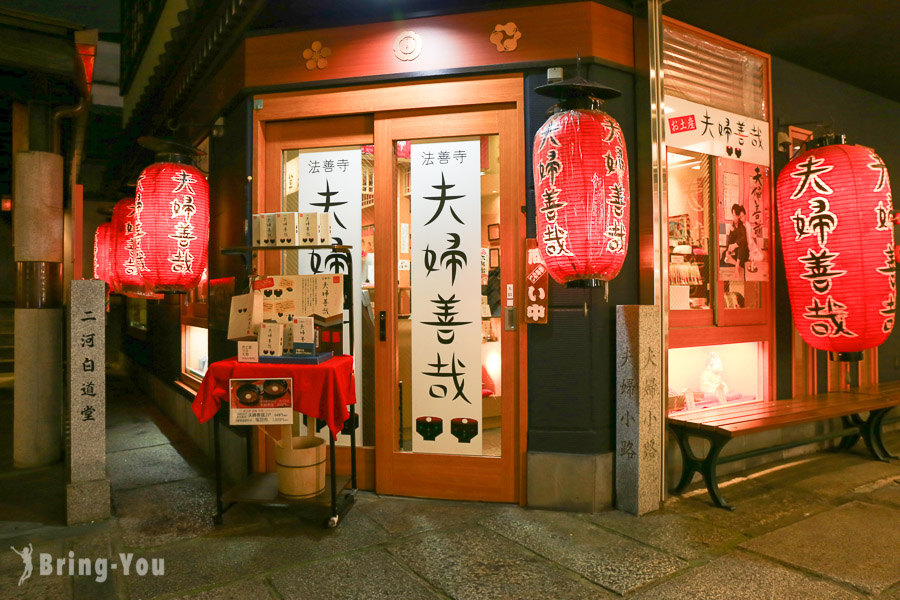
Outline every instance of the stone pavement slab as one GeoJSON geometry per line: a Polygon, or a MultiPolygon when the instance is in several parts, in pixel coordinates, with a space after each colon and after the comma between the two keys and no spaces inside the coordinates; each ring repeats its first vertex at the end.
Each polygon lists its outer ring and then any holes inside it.
{"type": "Polygon", "coordinates": [[[863,598],[863,596],[829,582],[820,580],[743,552],[732,552],[675,578],[667,580],[649,589],[644,590],[633,596],[633,600],[746,600],[778,599],[793,600],[850,600],[863,598]]]}
{"type": "Polygon", "coordinates": [[[424,581],[406,570],[384,550],[377,550],[354,553],[327,561],[319,561],[273,575],[268,578],[284,600],[306,600],[310,599],[333,600],[391,600],[395,599],[414,600],[434,600],[439,597],[424,581]]]}
{"type": "Polygon", "coordinates": [[[484,519],[483,525],[510,539],[608,589],[624,594],[688,566],[685,561],[637,542],[606,531],[578,517],[563,513],[547,511],[521,510],[484,519]]]}
{"type": "Polygon", "coordinates": [[[323,529],[320,523],[311,524],[299,522],[295,525],[284,524],[259,530],[238,531],[218,537],[209,536],[150,549],[136,554],[145,558],[160,557],[165,559],[165,577],[129,577],[128,584],[132,598],[147,599],[166,594],[182,593],[195,589],[252,577],[283,568],[386,542],[390,537],[364,515],[351,511],[338,528],[330,530],[323,529]]]}
{"type": "Polygon", "coordinates": [[[458,600],[505,599],[518,600],[524,598],[536,600],[542,599],[595,600],[614,597],[602,589],[588,582],[494,533],[479,527],[469,527],[457,530],[426,533],[388,548],[396,559],[451,597],[458,600]]]}
{"type": "Polygon", "coordinates": [[[175,597],[171,600],[276,600],[270,589],[262,579],[251,579],[223,586],[212,588],[192,595],[175,597]]]}
{"type": "Polygon", "coordinates": [[[746,539],[743,535],[700,520],[676,514],[659,511],[639,517],[619,511],[608,511],[585,516],[593,523],[687,560],[693,560],[714,552],[721,551],[746,539]]]}
{"type": "Polygon", "coordinates": [[[742,547],[841,582],[845,582],[869,593],[881,592],[900,580],[900,509],[858,502],[852,502],[744,543],[742,547]]]}
{"type": "Polygon", "coordinates": [[[825,500],[805,492],[784,488],[773,488],[761,485],[752,480],[742,479],[734,483],[720,487],[724,496],[731,505],[735,507],[734,511],[724,510],[712,504],[704,487],[702,492],[688,497],[671,497],[664,504],[665,511],[686,515],[716,526],[749,535],[756,535],[830,509],[834,506],[825,500]]]}
{"type": "Polygon", "coordinates": [[[476,520],[508,509],[506,505],[485,503],[442,501],[425,501],[417,499],[390,497],[377,497],[366,494],[360,494],[361,502],[353,509],[364,513],[393,535],[404,536],[476,520]]]}
{"type": "Polygon", "coordinates": [[[896,479],[890,478],[879,485],[863,491],[857,490],[857,499],[864,501],[869,501],[876,503],[887,504],[900,507],[900,478],[896,479]]]}
{"type": "Polygon", "coordinates": [[[900,477],[900,463],[890,463],[874,460],[869,457],[855,454],[822,452],[808,458],[802,459],[800,464],[785,463],[785,468],[764,468],[761,473],[749,474],[750,478],[757,483],[772,487],[797,489],[827,499],[849,495],[857,488],[866,484],[890,477],[900,477]]]}
{"type": "Polygon", "coordinates": [[[266,518],[263,511],[251,504],[240,504],[227,511],[224,526],[215,527],[212,518],[215,512],[215,483],[205,478],[195,477],[136,489],[116,491],[113,495],[113,505],[122,536],[122,542],[126,548],[145,548],[188,539],[214,532],[218,534],[240,527],[257,527],[266,525],[266,518]]]}
{"type": "Polygon", "coordinates": [[[113,490],[123,490],[184,479],[203,474],[202,469],[194,466],[206,462],[198,455],[200,451],[191,442],[172,445],[162,445],[115,452],[108,454],[108,472],[113,490]]]}

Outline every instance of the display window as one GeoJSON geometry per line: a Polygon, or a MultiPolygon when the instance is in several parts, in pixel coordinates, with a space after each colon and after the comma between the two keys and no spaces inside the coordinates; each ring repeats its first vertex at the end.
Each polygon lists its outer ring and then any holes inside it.
{"type": "Polygon", "coordinates": [[[184,324],[182,328],[183,346],[183,354],[182,373],[189,379],[199,383],[205,375],[209,364],[208,345],[208,329],[184,324]]]}

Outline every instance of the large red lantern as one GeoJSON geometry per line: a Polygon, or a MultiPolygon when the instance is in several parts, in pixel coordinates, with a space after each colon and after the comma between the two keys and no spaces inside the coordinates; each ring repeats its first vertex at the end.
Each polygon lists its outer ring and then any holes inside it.
{"type": "Polygon", "coordinates": [[[110,270],[112,278],[111,287],[116,291],[122,293],[137,293],[143,291],[146,286],[142,276],[141,261],[141,245],[142,235],[139,224],[140,213],[135,198],[123,198],[114,206],[111,224],[111,244],[109,253],[110,263],[110,270]]]}
{"type": "Polygon", "coordinates": [[[817,349],[843,354],[843,358],[858,358],[858,353],[883,343],[893,329],[895,306],[895,263],[891,191],[885,163],[870,148],[837,143],[813,148],[790,161],[779,176],[777,186],[777,208],[785,267],[795,326],[806,343],[817,349]]]}
{"type": "Polygon", "coordinates": [[[96,228],[94,239],[94,265],[93,278],[109,283],[109,268],[110,232],[111,223],[103,223],[96,228]]]}
{"type": "Polygon", "coordinates": [[[163,151],[157,154],[157,162],[147,167],[138,178],[135,203],[139,213],[135,226],[140,228],[143,235],[142,250],[143,256],[142,275],[148,287],[157,292],[185,292],[197,286],[207,265],[209,226],[209,189],[206,179],[200,170],[192,166],[190,157],[167,150],[175,144],[163,142],[163,151]]]}
{"type": "Polygon", "coordinates": [[[535,92],[562,99],[554,113],[538,131],[534,139],[533,156],[538,244],[549,273],[559,283],[593,280],[609,281],[618,274],[624,261],[628,244],[630,194],[627,155],[623,132],[616,120],[597,108],[603,99],[619,96],[620,92],[577,78],[540,87],[535,92]]]}

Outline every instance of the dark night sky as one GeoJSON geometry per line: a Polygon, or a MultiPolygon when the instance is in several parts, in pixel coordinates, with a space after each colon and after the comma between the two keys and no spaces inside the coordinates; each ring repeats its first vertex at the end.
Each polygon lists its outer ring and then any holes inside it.
{"type": "Polygon", "coordinates": [[[119,14],[119,0],[0,0],[0,7],[13,9],[66,20],[92,28],[98,29],[103,33],[118,33],[120,29],[119,14]]]}

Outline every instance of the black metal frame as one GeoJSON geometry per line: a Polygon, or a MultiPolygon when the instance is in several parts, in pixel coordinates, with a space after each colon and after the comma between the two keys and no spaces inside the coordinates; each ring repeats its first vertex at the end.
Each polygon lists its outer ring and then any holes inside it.
{"type": "Polygon", "coordinates": [[[887,407],[869,412],[868,417],[864,419],[858,414],[851,414],[841,417],[843,428],[838,431],[793,442],[765,447],[720,458],[720,454],[727,443],[734,438],[723,430],[716,431],[691,427],[669,421],[668,426],[676,436],[682,456],[682,472],[679,482],[669,491],[673,494],[679,494],[685,490],[693,480],[694,474],[699,472],[702,476],[711,499],[716,506],[730,510],[735,509],[725,501],[719,490],[716,475],[717,465],[723,464],[804,445],[836,438],[842,438],[836,449],[840,451],[848,451],[862,438],[869,451],[876,460],[888,462],[899,457],[888,451],[884,443],[882,432],[884,417],[895,407],[887,407]],[[697,437],[709,441],[710,449],[702,459],[696,455],[690,445],[690,437],[697,437]]]}
{"type": "MultiPolygon", "coordinates": [[[[336,450],[335,437],[329,430],[329,458],[332,472],[330,478],[330,515],[323,525],[328,528],[333,528],[338,525],[353,505],[358,491],[357,478],[356,436],[355,404],[350,404],[349,409],[349,417],[344,423],[341,433],[350,436],[351,473],[348,492],[339,500],[336,471],[336,450]]],[[[343,288],[343,308],[350,311],[350,354],[354,354],[353,288],[353,261],[351,247],[339,245],[317,245],[315,246],[263,247],[245,246],[223,248],[221,253],[242,255],[249,266],[251,262],[252,252],[258,250],[271,250],[275,251],[328,249],[346,254],[349,274],[345,274],[343,288]]],[[[224,513],[234,506],[239,500],[223,503],[222,470],[219,425],[224,421],[228,411],[227,406],[221,405],[215,416],[213,426],[216,494],[216,513],[213,520],[216,525],[222,525],[224,513]]],[[[264,504],[279,505],[290,505],[319,504],[315,499],[293,499],[279,495],[264,504]]],[[[252,473],[248,448],[248,474],[252,473]]]]}

